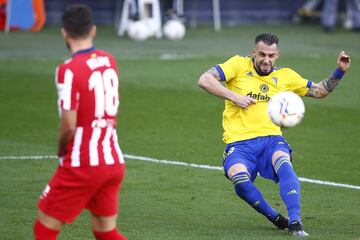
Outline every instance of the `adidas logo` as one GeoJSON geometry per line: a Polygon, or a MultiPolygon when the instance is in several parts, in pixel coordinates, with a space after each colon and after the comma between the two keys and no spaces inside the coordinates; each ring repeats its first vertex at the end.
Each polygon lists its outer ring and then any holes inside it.
{"type": "Polygon", "coordinates": [[[289,192],[288,191],[287,195],[296,194],[298,194],[296,190],[293,190],[289,192]]]}

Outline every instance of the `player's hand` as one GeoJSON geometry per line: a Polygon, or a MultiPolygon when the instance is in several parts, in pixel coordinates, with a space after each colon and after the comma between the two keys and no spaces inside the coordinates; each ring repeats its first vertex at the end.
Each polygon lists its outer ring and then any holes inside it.
{"type": "Polygon", "coordinates": [[[59,157],[64,157],[62,156],[66,155],[67,152],[65,148],[64,150],[58,150],[57,153],[58,158],[59,157]]]}
{"type": "Polygon", "coordinates": [[[346,72],[349,68],[351,63],[351,59],[350,59],[349,55],[347,55],[345,51],[341,51],[341,52],[338,57],[337,62],[338,67],[341,71],[346,72]]]}
{"type": "Polygon", "coordinates": [[[241,108],[246,109],[248,109],[249,106],[256,103],[256,100],[248,96],[242,95],[240,95],[236,94],[234,99],[233,100],[234,103],[241,108]]]}

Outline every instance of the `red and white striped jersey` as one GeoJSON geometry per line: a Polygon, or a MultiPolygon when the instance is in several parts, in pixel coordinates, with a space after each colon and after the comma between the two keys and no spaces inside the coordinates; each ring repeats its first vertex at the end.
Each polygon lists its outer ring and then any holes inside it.
{"type": "Polygon", "coordinates": [[[119,102],[119,96],[118,89],[119,83],[118,72],[115,58],[110,54],[104,51],[98,50],[93,47],[88,49],[77,52],[68,60],[58,66],[56,70],[56,85],[58,96],[58,101],[59,113],[62,110],[77,110],[77,125],[75,134],[72,140],[66,145],[66,154],[60,158],[60,164],[67,167],[81,167],[111,165],[125,163],[118,143],[118,139],[116,129],[117,114],[119,102]]]}

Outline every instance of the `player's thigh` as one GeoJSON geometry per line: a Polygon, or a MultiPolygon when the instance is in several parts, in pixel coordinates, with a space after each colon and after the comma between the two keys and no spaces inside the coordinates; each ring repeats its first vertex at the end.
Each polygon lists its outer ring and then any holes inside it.
{"type": "Polygon", "coordinates": [[[49,215],[48,215],[40,210],[38,210],[38,219],[42,224],[48,228],[55,230],[61,230],[64,224],[65,223],[61,221],[49,215]]]}
{"type": "Polygon", "coordinates": [[[226,176],[230,179],[235,175],[241,172],[247,172],[250,176],[252,180],[255,180],[257,174],[256,170],[256,166],[251,159],[252,159],[251,155],[249,155],[250,150],[249,152],[248,146],[244,144],[239,144],[241,145],[236,145],[229,147],[226,148],[224,154],[223,165],[226,176]]]}
{"type": "Polygon", "coordinates": [[[124,166],[118,166],[120,167],[108,168],[108,180],[104,181],[102,185],[98,187],[97,191],[93,195],[91,199],[88,203],[86,207],[90,212],[96,216],[108,217],[116,215],[118,211],[118,207],[119,191],[124,174],[124,166]]]}
{"type": "Polygon", "coordinates": [[[289,145],[282,136],[269,136],[265,138],[263,145],[266,146],[263,152],[257,159],[257,167],[259,174],[263,177],[267,179],[273,180],[276,184],[279,180],[277,175],[275,172],[274,168],[273,159],[276,160],[276,156],[289,156],[291,159],[291,149],[289,145]]]}
{"type": "Polygon", "coordinates": [[[59,167],[51,180],[45,189],[39,201],[38,206],[41,211],[47,215],[60,221],[67,223],[71,223],[79,215],[86,205],[89,200],[96,189],[97,186],[89,185],[87,180],[81,178],[77,176],[81,175],[82,176],[86,174],[75,174],[69,170],[59,167]]]}
{"type": "Polygon", "coordinates": [[[287,157],[291,159],[293,157],[291,156],[292,150],[290,146],[286,140],[281,136],[272,136],[270,140],[269,147],[267,153],[267,159],[268,157],[270,161],[271,159],[271,165],[274,166],[275,162],[278,158],[283,156],[287,157]]]}
{"type": "Polygon", "coordinates": [[[235,175],[241,172],[246,172],[250,175],[249,171],[248,173],[248,168],[245,164],[241,163],[237,163],[233,165],[228,169],[227,174],[230,179],[235,175]]]}
{"type": "Polygon", "coordinates": [[[289,153],[283,150],[278,150],[274,152],[272,156],[272,165],[274,166],[277,159],[284,156],[290,159],[290,157],[289,153]]]}

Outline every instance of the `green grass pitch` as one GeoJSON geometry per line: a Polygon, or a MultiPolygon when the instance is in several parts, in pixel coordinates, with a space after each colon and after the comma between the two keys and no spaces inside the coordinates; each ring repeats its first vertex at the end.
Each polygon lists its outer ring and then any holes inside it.
{"type": "MultiPolygon", "coordinates": [[[[335,68],[337,55],[344,48],[352,57],[352,67],[334,93],[324,100],[305,99],[306,113],[302,124],[283,133],[294,149],[294,166],[299,176],[360,186],[360,76],[360,34],[339,30],[332,34],[324,34],[318,26],[286,26],[242,26],[215,33],[209,28],[190,29],[183,41],[175,42],[153,39],[141,43],[133,42],[126,38],[118,38],[112,28],[99,27],[95,46],[112,52],[118,60],[121,81],[120,88],[121,98],[118,129],[122,150],[126,153],[142,156],[216,166],[220,166],[223,148],[221,121],[223,101],[206,93],[196,86],[197,78],[209,68],[235,54],[248,55],[253,45],[253,39],[259,32],[272,31],[279,34],[281,55],[276,66],[291,67],[305,77],[317,82],[330,75],[335,68]]],[[[286,232],[275,229],[270,223],[234,195],[231,185],[219,171],[128,160],[126,177],[123,183],[120,199],[120,214],[118,225],[122,232],[131,240],[172,240],[291,239],[286,232]]],[[[0,156],[22,156],[55,155],[58,121],[54,80],[55,66],[69,56],[58,29],[48,28],[39,33],[0,34],[0,156]]],[[[32,226],[36,213],[36,201],[57,165],[55,159],[41,160],[14,160],[0,160],[0,239],[32,239],[32,226]]],[[[360,239],[360,190],[302,183],[302,219],[311,239],[360,239]]],[[[93,239],[89,225],[88,213],[84,212],[74,224],[65,227],[58,239],[93,239]]],[[[278,193],[278,186],[259,178],[255,181],[270,203],[282,212],[286,212],[278,193]]]]}

